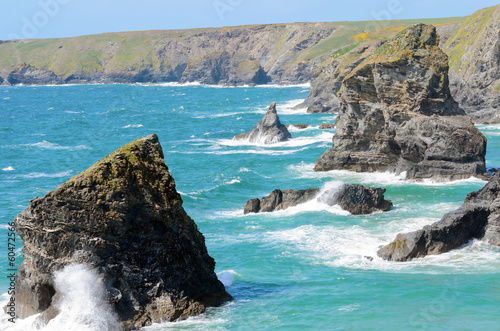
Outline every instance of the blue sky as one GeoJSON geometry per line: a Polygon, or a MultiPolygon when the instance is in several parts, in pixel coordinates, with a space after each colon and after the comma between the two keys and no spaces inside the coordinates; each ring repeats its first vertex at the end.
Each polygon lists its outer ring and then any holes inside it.
{"type": "Polygon", "coordinates": [[[468,15],[479,9],[499,4],[499,0],[491,1],[431,0],[265,0],[106,0],[0,0],[0,39],[66,37],[107,32],[159,29],[175,29],[268,23],[359,20],[447,17],[468,15]]]}

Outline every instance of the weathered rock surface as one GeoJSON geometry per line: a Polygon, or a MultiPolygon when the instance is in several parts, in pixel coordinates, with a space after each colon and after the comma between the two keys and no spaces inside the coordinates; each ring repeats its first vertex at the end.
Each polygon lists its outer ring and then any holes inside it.
{"type": "Polygon", "coordinates": [[[464,23],[447,41],[443,48],[450,58],[450,88],[453,96],[464,110],[478,123],[500,123],[500,6],[495,6],[478,11],[469,17],[464,23]]]}
{"type": "Polygon", "coordinates": [[[418,24],[401,32],[394,38],[381,46],[354,69],[343,81],[340,94],[342,104],[336,122],[337,131],[333,139],[333,147],[322,155],[316,162],[315,171],[348,170],[361,172],[388,171],[398,174],[405,172],[407,179],[417,179],[456,180],[485,174],[486,139],[473,124],[470,119],[451,97],[448,84],[448,65],[447,56],[438,47],[439,39],[433,26],[418,24]]]}
{"type": "Polygon", "coordinates": [[[269,196],[258,199],[252,199],[247,202],[244,208],[244,214],[266,212],[270,212],[282,210],[305,203],[316,198],[320,201],[330,206],[338,205],[343,209],[349,211],[352,215],[368,214],[377,211],[389,211],[392,205],[392,202],[384,199],[385,189],[377,188],[370,188],[359,185],[344,184],[333,189],[327,190],[320,195],[320,189],[314,188],[303,190],[286,190],[282,191],[278,189],[273,191],[269,196]]]}
{"type": "Polygon", "coordinates": [[[109,301],[117,314],[124,329],[137,329],[155,322],[183,319],[203,313],[206,307],[218,306],[231,299],[214,272],[215,262],[208,254],[203,236],[192,219],[187,215],[182,206],[182,199],[176,190],[174,181],[165,164],[162,149],[156,135],[151,135],[124,146],[42,198],[36,198],[30,202],[29,207],[15,218],[15,229],[22,239],[24,260],[21,264],[16,279],[16,301],[19,317],[23,318],[47,310],[52,317],[57,314],[57,309],[53,309],[54,298],[57,294],[54,285],[53,273],[70,264],[86,264],[100,274],[107,288],[109,301]]]}
{"type": "Polygon", "coordinates": [[[208,54],[188,64],[181,78],[181,83],[192,82],[198,82],[203,84],[238,85],[245,85],[266,84],[269,80],[265,72],[257,60],[243,52],[233,52],[221,51],[208,54]]]}
{"type": "Polygon", "coordinates": [[[366,58],[373,53],[383,43],[380,41],[371,41],[353,48],[349,46],[338,51],[332,56],[319,65],[314,72],[311,81],[310,93],[307,98],[303,103],[296,106],[297,109],[302,108],[307,108],[307,113],[337,113],[340,108],[340,101],[337,95],[341,87],[343,79],[366,58]]]}
{"type": "Polygon", "coordinates": [[[276,108],[276,102],[273,102],[264,116],[254,127],[251,131],[246,133],[235,136],[233,139],[238,140],[247,140],[252,143],[273,144],[291,139],[292,137],[286,126],[281,123],[278,116],[276,108]]]}
{"type": "Polygon", "coordinates": [[[394,261],[407,261],[417,258],[444,253],[460,247],[473,239],[478,239],[486,241],[495,246],[500,246],[500,173],[496,173],[485,187],[479,191],[469,194],[465,200],[463,206],[457,210],[447,214],[439,221],[420,230],[404,234],[398,234],[395,241],[383,247],[378,251],[378,255],[384,259],[394,261]]]}

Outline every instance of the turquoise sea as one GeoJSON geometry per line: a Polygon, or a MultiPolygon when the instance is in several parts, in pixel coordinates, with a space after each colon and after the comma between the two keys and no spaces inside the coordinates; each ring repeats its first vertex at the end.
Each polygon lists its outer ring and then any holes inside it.
{"type": "MultiPolygon", "coordinates": [[[[253,330],[272,329],[295,330],[500,330],[500,249],[483,242],[473,242],[449,253],[420,259],[407,263],[385,262],[375,256],[378,247],[393,240],[397,233],[415,230],[440,219],[444,214],[459,207],[467,194],[484,186],[484,181],[473,179],[450,183],[406,182],[389,173],[361,174],[338,171],[323,173],[313,173],[314,162],[330,145],[334,130],[324,131],[317,129],[322,122],[335,122],[335,115],[306,114],[304,110],[292,110],[309,92],[308,86],[223,88],[195,85],[156,84],[152,85],[82,85],[78,86],[0,87],[0,293],[7,293],[7,225],[36,196],[42,196],[121,146],[139,137],[157,133],[163,147],[166,161],[184,201],[184,207],[205,236],[209,253],[217,262],[216,271],[235,300],[223,307],[211,309],[204,315],[181,322],[155,325],[146,330],[253,330]],[[243,216],[243,207],[248,199],[267,195],[277,188],[283,189],[328,188],[340,181],[387,188],[386,197],[394,202],[393,211],[363,216],[352,216],[336,207],[330,207],[314,202],[276,213],[243,216]],[[232,136],[250,130],[261,118],[272,101],[277,101],[280,118],[284,124],[307,123],[313,127],[305,130],[292,130],[293,140],[270,147],[233,142],[232,136]]],[[[488,139],[488,167],[500,167],[500,125],[478,126],[488,139]]],[[[16,263],[21,263],[21,246],[18,240],[16,263]]],[[[13,327],[2,318],[1,330],[13,327]]],[[[17,329],[30,330],[18,320],[17,329]]],[[[65,329],[81,330],[83,326],[69,326],[65,329]]]]}

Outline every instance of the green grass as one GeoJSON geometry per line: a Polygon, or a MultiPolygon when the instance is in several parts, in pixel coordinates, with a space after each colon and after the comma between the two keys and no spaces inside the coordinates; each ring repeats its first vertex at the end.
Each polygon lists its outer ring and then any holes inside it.
{"type": "Polygon", "coordinates": [[[460,30],[450,38],[449,38],[444,47],[445,52],[449,55],[450,68],[455,71],[459,71],[464,62],[463,58],[467,50],[476,43],[482,41],[478,34],[488,23],[492,18],[492,16],[498,6],[486,8],[471,14],[463,24],[460,30]],[[472,31],[478,32],[476,34],[472,31]]]}

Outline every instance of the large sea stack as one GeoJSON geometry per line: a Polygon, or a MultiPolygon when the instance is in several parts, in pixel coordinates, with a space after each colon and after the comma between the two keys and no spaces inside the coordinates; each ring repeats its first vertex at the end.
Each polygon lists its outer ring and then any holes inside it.
{"type": "Polygon", "coordinates": [[[462,207],[446,215],[439,221],[420,230],[404,234],[398,234],[395,240],[388,245],[383,247],[378,251],[378,255],[384,259],[394,261],[407,261],[417,258],[444,253],[466,244],[471,240],[476,239],[484,240],[495,246],[500,246],[500,172],[497,172],[483,189],[468,195],[462,207]]]}
{"type": "Polygon", "coordinates": [[[182,199],[176,190],[174,181],[165,164],[163,152],[157,136],[151,135],[124,146],[42,198],[36,198],[30,202],[29,206],[15,218],[15,229],[22,239],[24,260],[21,264],[16,279],[16,302],[18,316],[22,318],[51,309],[58,309],[53,300],[57,295],[54,285],[54,273],[70,264],[85,264],[97,272],[102,278],[107,288],[107,296],[125,330],[137,329],[155,322],[183,319],[203,313],[206,307],[218,306],[232,299],[214,273],[215,261],[208,255],[204,237],[198,230],[194,221],[187,215],[182,206],[182,199]]]}
{"type": "Polygon", "coordinates": [[[448,59],[438,46],[439,40],[435,27],[422,24],[418,24],[403,31],[377,49],[344,78],[340,92],[341,106],[336,124],[338,130],[333,138],[333,147],[322,155],[316,162],[315,171],[348,170],[361,172],[388,171],[398,174],[405,172],[407,179],[417,179],[456,180],[486,173],[485,163],[486,139],[473,124],[471,120],[452,98],[450,94],[448,78],[448,59]]]}
{"type": "Polygon", "coordinates": [[[276,109],[276,102],[273,102],[264,116],[254,127],[251,131],[243,134],[238,135],[233,138],[235,140],[247,140],[252,143],[273,144],[291,139],[292,137],[286,126],[281,123],[276,109]]]}

